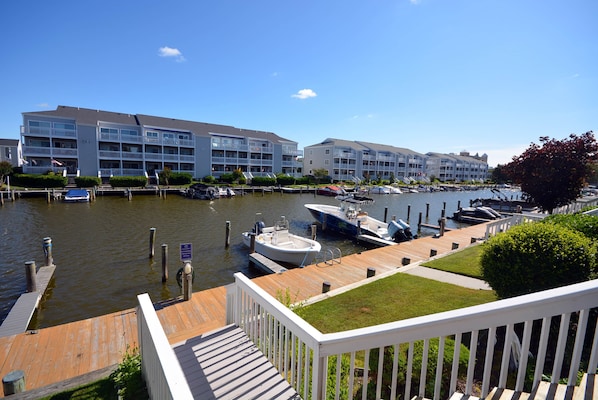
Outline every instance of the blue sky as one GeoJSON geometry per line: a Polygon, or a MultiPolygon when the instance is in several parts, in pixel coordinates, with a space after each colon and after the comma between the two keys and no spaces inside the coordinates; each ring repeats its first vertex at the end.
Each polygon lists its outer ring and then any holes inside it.
{"type": "Polygon", "coordinates": [[[0,7],[2,56],[0,64],[0,138],[18,138],[22,112],[55,109],[58,104],[121,112],[156,115],[274,132],[299,143],[300,149],[329,137],[386,144],[418,151],[487,153],[490,165],[505,164],[542,136],[560,139],[598,129],[598,1],[590,0],[306,0],[208,1],[104,0],[6,1],[0,7]]]}

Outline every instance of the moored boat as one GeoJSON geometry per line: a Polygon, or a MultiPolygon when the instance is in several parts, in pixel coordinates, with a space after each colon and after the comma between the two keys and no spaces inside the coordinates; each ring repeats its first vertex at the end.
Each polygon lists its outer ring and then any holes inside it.
{"type": "Polygon", "coordinates": [[[335,196],[342,195],[346,194],[345,190],[338,186],[333,185],[329,185],[324,187],[319,187],[316,191],[318,195],[331,196],[335,196]]]}
{"type": "Polygon", "coordinates": [[[499,219],[501,218],[501,215],[490,207],[480,206],[475,207],[467,207],[461,208],[454,213],[452,218],[457,221],[466,223],[475,224],[489,221],[499,219]]]}
{"type": "Polygon", "coordinates": [[[84,189],[72,189],[67,191],[63,198],[64,203],[65,202],[69,202],[73,203],[78,202],[89,202],[90,198],[90,195],[88,191],[84,189]]]}
{"type": "Polygon", "coordinates": [[[262,220],[258,220],[254,226],[253,231],[242,232],[243,242],[247,247],[251,247],[251,236],[255,234],[254,251],[274,261],[281,262],[297,266],[303,266],[312,264],[321,249],[320,243],[314,240],[290,233],[288,220],[283,216],[274,226],[266,227],[262,220]]]}
{"type": "Polygon", "coordinates": [[[362,197],[358,198],[351,196],[339,196],[340,204],[339,206],[321,204],[304,204],[316,221],[322,225],[322,229],[329,229],[354,238],[360,235],[368,235],[388,241],[401,242],[407,241],[413,239],[413,235],[408,224],[400,219],[389,223],[384,222],[370,216],[366,211],[362,210],[361,206],[374,200],[362,197]]]}

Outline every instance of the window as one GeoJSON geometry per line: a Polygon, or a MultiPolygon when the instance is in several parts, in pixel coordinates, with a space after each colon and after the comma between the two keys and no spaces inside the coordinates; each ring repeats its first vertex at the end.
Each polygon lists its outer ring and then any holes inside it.
{"type": "Polygon", "coordinates": [[[100,128],[100,132],[106,134],[118,134],[118,129],[110,128],[100,128]]]}
{"type": "Polygon", "coordinates": [[[51,127],[51,123],[50,122],[34,121],[29,121],[29,126],[32,127],[40,127],[49,128],[51,127]]]}
{"type": "Polygon", "coordinates": [[[75,130],[75,125],[70,123],[54,123],[54,128],[56,129],[71,130],[75,130]]]}
{"type": "Polygon", "coordinates": [[[121,129],[121,135],[136,136],[138,136],[138,132],[135,130],[125,129],[121,129]]]}
{"type": "Polygon", "coordinates": [[[329,165],[329,161],[327,158],[325,161],[325,165],[329,165]]]}
{"type": "Polygon", "coordinates": [[[157,138],[158,136],[158,132],[152,131],[146,131],[146,134],[145,132],[146,137],[157,138]]]}
{"type": "Polygon", "coordinates": [[[330,150],[328,149],[326,149],[325,152],[326,155],[330,154],[330,150]]]}

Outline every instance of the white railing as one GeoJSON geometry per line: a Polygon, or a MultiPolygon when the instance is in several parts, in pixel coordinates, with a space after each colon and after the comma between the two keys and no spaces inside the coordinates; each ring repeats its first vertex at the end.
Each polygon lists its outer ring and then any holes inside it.
{"type": "Polygon", "coordinates": [[[238,272],[227,294],[227,323],[235,323],[244,331],[304,399],[346,398],[357,392],[362,399],[374,399],[421,396],[436,400],[448,398],[457,391],[472,396],[485,397],[493,387],[530,392],[546,374],[553,384],[564,378],[570,387],[576,384],[577,372],[596,371],[598,360],[598,339],[596,330],[598,299],[598,279],[578,284],[452,311],[332,334],[322,334],[238,272]]]}
{"type": "Polygon", "coordinates": [[[530,214],[513,214],[511,217],[499,219],[491,222],[486,225],[486,229],[485,238],[486,240],[492,236],[502,232],[505,232],[511,228],[511,227],[525,223],[537,221],[542,219],[547,215],[541,214],[536,215],[530,214]]]}
{"type": "Polygon", "coordinates": [[[174,352],[170,345],[148,294],[138,295],[137,319],[139,347],[141,355],[142,373],[151,399],[194,399],[182,369],[174,352]]]}

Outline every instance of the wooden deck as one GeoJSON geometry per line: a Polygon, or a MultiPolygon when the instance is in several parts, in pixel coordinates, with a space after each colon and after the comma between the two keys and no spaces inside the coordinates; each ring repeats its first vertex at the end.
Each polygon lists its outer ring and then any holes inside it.
{"type": "MultiPolygon", "coordinates": [[[[137,322],[134,308],[76,322],[0,338],[0,377],[14,370],[24,370],[27,390],[39,388],[118,364],[128,349],[137,347],[137,322]]],[[[455,243],[461,248],[470,245],[472,238],[483,238],[486,224],[482,224],[448,232],[441,238],[428,237],[342,257],[341,263],[312,265],[254,279],[255,282],[275,297],[288,289],[293,301],[302,301],[322,293],[322,282],[330,283],[332,290],[366,280],[368,266],[375,268],[377,274],[395,270],[403,265],[407,257],[412,263],[430,258],[430,249],[436,250],[438,255],[452,251],[455,243]]],[[[179,343],[225,326],[226,286],[193,293],[192,301],[173,300],[156,304],[157,313],[171,344],[179,343]]]]}

